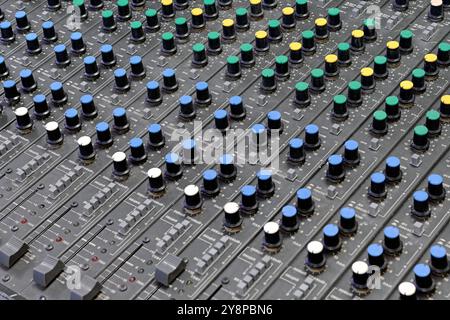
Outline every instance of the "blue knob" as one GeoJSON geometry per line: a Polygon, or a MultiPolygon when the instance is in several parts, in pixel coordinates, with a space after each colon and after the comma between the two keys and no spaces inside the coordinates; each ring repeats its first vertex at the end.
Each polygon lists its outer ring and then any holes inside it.
{"type": "Polygon", "coordinates": [[[85,77],[89,80],[94,80],[98,78],[99,78],[100,74],[97,63],[96,58],[93,56],[87,56],[83,59],[84,63],[85,73],[84,72],[85,77]]]}
{"type": "Polygon", "coordinates": [[[270,170],[265,169],[261,169],[257,174],[258,181],[257,184],[257,192],[260,197],[264,198],[268,198],[272,197],[275,191],[275,186],[272,180],[272,174],[270,170]]]}
{"type": "Polygon", "coordinates": [[[355,233],[357,229],[358,225],[356,219],[356,213],[355,209],[349,207],[345,207],[340,210],[340,222],[339,226],[340,230],[343,235],[350,235],[355,233]]]}
{"type": "Polygon", "coordinates": [[[214,116],[215,126],[218,130],[223,131],[224,131],[229,128],[228,114],[226,110],[222,109],[219,109],[214,112],[214,116]]]}
{"type": "Polygon", "coordinates": [[[50,115],[50,111],[46,98],[46,96],[42,94],[38,94],[33,97],[34,110],[34,114],[36,118],[41,119],[48,117],[50,115]]]}
{"type": "Polygon", "coordinates": [[[126,70],[122,68],[119,68],[114,71],[115,83],[114,88],[117,92],[122,93],[126,92],[130,90],[130,84],[127,75],[126,70]]]}
{"type": "Polygon", "coordinates": [[[66,48],[64,44],[59,44],[54,47],[54,51],[56,59],[56,65],[59,67],[67,67],[71,62],[71,61],[66,48]]]}
{"type": "Polygon", "coordinates": [[[172,69],[165,69],[162,74],[163,76],[163,85],[162,89],[166,92],[168,93],[175,92],[178,88],[178,83],[176,78],[175,71],[172,69]]]}
{"type": "Polygon", "coordinates": [[[165,145],[165,139],[162,132],[162,128],[160,124],[155,123],[148,126],[149,140],[149,146],[154,149],[158,149],[165,145]]]}
{"type": "Polygon", "coordinates": [[[251,137],[252,146],[258,148],[267,144],[267,140],[266,129],[264,125],[259,123],[255,124],[251,127],[252,134],[251,137]]]}
{"type": "Polygon", "coordinates": [[[435,284],[433,279],[432,278],[431,273],[431,269],[427,264],[421,263],[415,266],[413,270],[414,272],[415,278],[415,282],[417,290],[422,293],[431,293],[435,288],[435,284]]]}
{"type": "Polygon", "coordinates": [[[55,30],[54,23],[51,21],[46,21],[42,23],[43,36],[43,40],[48,43],[52,43],[56,42],[58,38],[57,34],[55,30]]]}
{"type": "Polygon", "coordinates": [[[367,250],[368,258],[369,265],[373,265],[378,266],[381,270],[385,270],[387,266],[386,259],[385,261],[384,254],[384,250],[383,246],[377,243],[376,243],[369,245],[367,250]]]}
{"type": "Polygon", "coordinates": [[[162,100],[162,97],[160,87],[158,82],[156,81],[150,81],[146,83],[147,91],[147,96],[146,101],[151,105],[155,106],[161,104],[162,100]]]}
{"type": "Polygon", "coordinates": [[[102,45],[100,50],[101,52],[101,62],[104,67],[108,68],[112,67],[116,64],[116,60],[115,55],[113,51],[113,47],[109,44],[104,44],[106,45],[102,45]]]}
{"type": "Polygon", "coordinates": [[[85,95],[83,95],[80,99],[80,101],[82,109],[82,116],[87,119],[92,119],[96,117],[98,113],[95,105],[93,96],[89,94],[85,95]]]}
{"type": "Polygon", "coordinates": [[[20,71],[20,75],[23,92],[24,91],[28,93],[35,91],[37,88],[37,84],[34,78],[32,71],[29,69],[24,69],[20,71]]]}
{"type": "Polygon", "coordinates": [[[229,99],[230,113],[230,117],[235,120],[240,120],[244,118],[245,118],[246,113],[243,102],[242,98],[239,96],[233,96],[229,99]]]}
{"type": "Polygon", "coordinates": [[[431,174],[428,178],[428,183],[427,190],[431,200],[437,201],[441,201],[445,198],[446,192],[443,185],[443,178],[441,175],[435,174],[431,174]]]}
{"type": "Polygon", "coordinates": [[[194,108],[193,101],[192,97],[190,96],[184,95],[186,96],[182,96],[179,100],[179,105],[180,109],[179,116],[182,120],[188,121],[193,119],[194,118],[195,118],[196,113],[194,108]]]}
{"type": "Polygon", "coordinates": [[[341,155],[335,154],[336,155],[331,155],[328,159],[328,169],[326,175],[327,179],[330,181],[335,183],[343,181],[345,177],[344,165],[343,164],[343,159],[341,155]]]}
{"type": "Polygon", "coordinates": [[[399,254],[402,250],[403,246],[402,242],[400,238],[400,232],[398,228],[394,226],[389,226],[384,229],[384,237],[383,246],[386,252],[391,255],[395,255],[399,254]]]}
{"type": "Polygon", "coordinates": [[[3,56],[0,56],[0,79],[2,79],[7,78],[9,74],[9,70],[6,64],[6,62],[3,56]]]}
{"type": "Polygon", "coordinates": [[[17,31],[22,32],[28,31],[31,27],[26,13],[23,11],[17,11],[15,14],[16,25],[17,31]]]}
{"type": "Polygon", "coordinates": [[[10,22],[8,21],[4,21],[0,23],[0,41],[5,44],[9,44],[15,41],[15,35],[12,29],[12,26],[10,22]]]}
{"type": "Polygon", "coordinates": [[[279,133],[282,133],[283,127],[283,125],[281,119],[281,113],[277,111],[269,111],[267,115],[267,126],[269,130],[269,132],[276,130],[278,130],[279,133]]]}
{"type": "Polygon", "coordinates": [[[132,163],[137,164],[144,163],[147,158],[147,156],[143,141],[139,138],[133,138],[129,141],[130,151],[130,159],[132,163]]]}
{"type": "Polygon", "coordinates": [[[203,185],[202,192],[208,196],[213,197],[219,194],[220,191],[219,186],[218,179],[218,175],[216,171],[212,169],[207,169],[203,174],[203,185]]]}
{"type": "Polygon", "coordinates": [[[251,185],[246,185],[241,188],[241,210],[245,213],[250,215],[256,213],[256,212],[258,208],[258,204],[256,194],[257,196],[257,192],[255,187],[251,185]]]}
{"type": "Polygon", "coordinates": [[[31,55],[35,55],[40,53],[42,51],[41,48],[38,37],[36,33],[30,33],[25,36],[25,37],[27,48],[27,53],[31,55]]]}
{"type": "Polygon", "coordinates": [[[70,131],[77,131],[81,129],[81,124],[77,110],[73,108],[70,108],[65,111],[65,128],[70,131]]]}
{"type": "Polygon", "coordinates": [[[299,214],[305,217],[313,214],[315,208],[315,204],[312,198],[312,194],[310,189],[304,188],[302,188],[298,190],[296,194],[297,198],[297,208],[299,212],[299,214]]]}
{"type": "Polygon", "coordinates": [[[209,105],[211,102],[211,96],[209,90],[208,84],[205,82],[201,81],[201,82],[196,83],[195,87],[196,89],[196,101],[195,99],[196,104],[200,105],[205,106],[209,105]]]}
{"type": "Polygon", "coordinates": [[[321,142],[319,135],[319,127],[314,124],[310,124],[305,127],[305,148],[308,150],[315,150],[319,148],[320,148],[321,142]]]}
{"type": "Polygon", "coordinates": [[[84,54],[86,51],[86,49],[83,38],[82,33],[78,32],[73,32],[71,35],[70,40],[71,38],[71,51],[73,54],[80,55],[84,54]]]}
{"type": "Polygon", "coordinates": [[[386,190],[386,179],[384,174],[379,172],[378,172],[371,174],[371,181],[368,193],[371,198],[378,201],[383,199],[385,198],[387,193],[386,190]]]}
{"type": "Polygon", "coordinates": [[[289,151],[288,160],[294,163],[302,163],[305,161],[304,142],[302,139],[298,138],[294,138],[289,141],[289,151]]]}
{"type": "Polygon", "coordinates": [[[401,180],[402,176],[402,172],[400,166],[400,159],[394,156],[391,156],[386,159],[385,173],[387,181],[389,182],[397,182],[401,180]]]}
{"type": "Polygon", "coordinates": [[[413,205],[411,211],[412,215],[416,217],[417,218],[421,219],[429,217],[431,213],[429,205],[429,196],[427,192],[425,191],[420,190],[413,193],[413,205]]]}
{"type": "Polygon", "coordinates": [[[183,156],[183,163],[187,165],[191,165],[195,163],[195,162],[198,158],[197,149],[195,140],[191,139],[187,139],[182,142],[183,156]]]}
{"type": "Polygon", "coordinates": [[[103,147],[108,147],[112,145],[113,141],[109,125],[107,122],[100,122],[96,124],[97,142],[97,144],[103,147]]]}
{"type": "Polygon", "coordinates": [[[16,104],[20,99],[20,94],[17,88],[16,83],[14,80],[7,80],[2,83],[3,85],[5,97],[10,105],[16,104]]]}
{"type": "Polygon", "coordinates": [[[165,157],[166,170],[165,174],[167,178],[174,180],[179,179],[182,175],[182,171],[181,162],[179,156],[175,153],[168,153],[165,157]]]}
{"type": "Polygon", "coordinates": [[[287,205],[282,208],[281,226],[281,229],[287,232],[293,232],[299,229],[299,222],[297,218],[297,209],[296,207],[291,205],[287,205]]]}
{"type": "Polygon", "coordinates": [[[126,132],[128,131],[130,126],[127,118],[126,111],[124,108],[120,107],[113,109],[113,127],[115,131],[121,134],[126,132]]]}
{"type": "Polygon", "coordinates": [[[351,167],[358,165],[360,161],[359,149],[359,145],[357,141],[353,140],[349,140],[345,142],[344,147],[344,160],[345,164],[351,167]]]}

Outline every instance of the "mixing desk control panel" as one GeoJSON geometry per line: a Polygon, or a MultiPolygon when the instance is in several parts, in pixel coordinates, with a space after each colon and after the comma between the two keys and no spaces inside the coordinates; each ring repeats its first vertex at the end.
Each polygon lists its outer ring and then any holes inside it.
{"type": "Polygon", "coordinates": [[[450,0],[56,0],[0,0],[0,299],[148,300],[187,299],[265,300],[270,299],[450,299],[449,271],[450,223],[450,0]]]}

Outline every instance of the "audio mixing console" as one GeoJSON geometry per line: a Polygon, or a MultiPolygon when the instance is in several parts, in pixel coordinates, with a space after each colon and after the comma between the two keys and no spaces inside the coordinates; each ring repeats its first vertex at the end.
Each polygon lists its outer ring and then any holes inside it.
{"type": "Polygon", "coordinates": [[[0,299],[151,300],[186,299],[266,300],[323,299],[450,299],[448,252],[450,248],[450,0],[76,0],[0,0],[0,8],[0,250],[0,299]]]}

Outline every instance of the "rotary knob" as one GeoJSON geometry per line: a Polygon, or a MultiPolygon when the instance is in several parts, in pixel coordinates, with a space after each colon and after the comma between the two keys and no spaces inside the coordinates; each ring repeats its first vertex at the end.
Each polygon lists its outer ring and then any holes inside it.
{"type": "Polygon", "coordinates": [[[224,213],[224,217],[223,224],[226,231],[231,232],[235,232],[239,231],[243,220],[240,214],[240,208],[238,203],[234,202],[229,202],[224,205],[223,209],[224,213]]]}

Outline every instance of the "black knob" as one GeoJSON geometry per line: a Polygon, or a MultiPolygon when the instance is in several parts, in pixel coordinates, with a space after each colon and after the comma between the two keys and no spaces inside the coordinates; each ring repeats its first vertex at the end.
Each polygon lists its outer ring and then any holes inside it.
{"type": "Polygon", "coordinates": [[[88,119],[92,119],[96,117],[97,115],[97,109],[95,105],[93,96],[88,94],[87,95],[83,95],[80,99],[80,101],[82,109],[82,114],[83,118],[88,119]]]}
{"type": "Polygon", "coordinates": [[[201,81],[196,83],[195,87],[196,91],[196,95],[195,102],[197,105],[206,106],[210,104],[211,102],[211,97],[208,84],[205,82],[201,81]]]}
{"type": "Polygon", "coordinates": [[[347,101],[347,97],[344,95],[337,95],[333,97],[333,106],[331,114],[332,118],[336,121],[343,121],[347,119],[348,118],[347,101]]]}
{"type": "Polygon", "coordinates": [[[222,36],[223,40],[228,41],[228,42],[233,41],[236,39],[236,35],[235,24],[233,20],[231,19],[224,19],[222,23],[222,36]]]}
{"type": "Polygon", "coordinates": [[[305,55],[311,55],[315,53],[316,51],[315,39],[314,34],[311,30],[306,30],[302,32],[302,50],[305,55]]]}
{"type": "Polygon", "coordinates": [[[135,80],[140,80],[146,77],[146,71],[141,57],[137,55],[134,56],[130,57],[130,60],[129,60],[131,72],[130,76],[135,80]]]}
{"type": "Polygon", "coordinates": [[[428,110],[426,114],[426,122],[425,126],[427,127],[429,136],[433,137],[438,136],[441,132],[441,123],[440,114],[438,111],[434,110],[428,110]]]}
{"type": "Polygon", "coordinates": [[[22,33],[27,31],[31,28],[27,15],[25,11],[18,11],[15,13],[16,27],[17,31],[22,32],[22,33]]]}
{"type": "Polygon", "coordinates": [[[295,16],[299,19],[306,19],[309,15],[308,4],[308,0],[296,0],[295,5],[295,16]]]}
{"type": "Polygon", "coordinates": [[[133,138],[129,141],[130,151],[130,161],[135,164],[140,164],[144,162],[147,158],[147,156],[144,144],[141,138],[133,138]]]}
{"type": "Polygon", "coordinates": [[[408,10],[409,4],[409,0],[393,0],[392,5],[394,10],[397,11],[404,11],[408,10]]]}
{"type": "Polygon", "coordinates": [[[101,62],[104,67],[111,67],[115,65],[116,63],[116,61],[112,46],[108,44],[106,44],[101,46],[101,62]]]}
{"type": "Polygon", "coordinates": [[[441,0],[431,0],[428,15],[428,19],[433,22],[439,22],[443,20],[444,18],[444,10],[443,1],[441,0]]]}
{"type": "Polygon", "coordinates": [[[272,9],[276,7],[277,5],[277,0],[263,0],[262,3],[263,8],[266,9],[272,9]]]}
{"type": "Polygon", "coordinates": [[[435,274],[439,276],[445,276],[448,272],[450,267],[448,262],[447,253],[445,247],[441,245],[433,245],[430,249],[430,266],[432,270],[433,274],[435,274]]]}
{"type": "Polygon", "coordinates": [[[35,91],[37,88],[37,84],[34,78],[32,71],[29,69],[24,69],[20,71],[20,75],[22,87],[22,90],[28,93],[35,91]]]}
{"type": "Polygon", "coordinates": [[[431,214],[429,203],[429,196],[427,192],[425,191],[420,190],[413,193],[413,204],[411,210],[411,214],[415,217],[419,219],[421,219],[428,218],[431,214]]]}
{"type": "Polygon", "coordinates": [[[364,36],[364,41],[369,43],[375,41],[377,38],[376,24],[376,20],[372,18],[369,18],[364,20],[363,28],[364,36]]]}
{"type": "Polygon", "coordinates": [[[385,111],[387,115],[387,120],[393,122],[399,120],[401,116],[401,113],[399,105],[399,99],[395,96],[388,96],[385,100],[385,111]]]}
{"type": "Polygon", "coordinates": [[[33,98],[34,109],[34,113],[35,117],[39,119],[43,119],[49,116],[50,115],[50,111],[46,98],[46,96],[42,94],[36,94],[33,98]]]}
{"type": "Polygon", "coordinates": [[[278,133],[282,133],[283,129],[283,125],[281,117],[281,113],[278,111],[274,110],[267,113],[267,127],[269,135],[272,131],[277,131],[278,133]]]}
{"type": "Polygon", "coordinates": [[[311,76],[311,80],[310,91],[317,94],[322,92],[325,91],[326,85],[325,87],[324,72],[322,69],[313,69],[310,73],[311,76]]]}
{"type": "Polygon", "coordinates": [[[59,67],[64,67],[68,66],[71,62],[71,61],[66,48],[64,44],[59,44],[54,47],[54,51],[56,59],[56,65],[59,67]]]}
{"type": "Polygon", "coordinates": [[[220,190],[218,180],[218,175],[216,171],[212,169],[207,169],[203,174],[203,183],[202,192],[206,195],[210,197],[213,197],[219,194],[220,190]]]}
{"type": "Polygon", "coordinates": [[[242,219],[240,213],[240,208],[238,203],[234,202],[229,202],[224,205],[223,209],[224,213],[224,220],[223,222],[224,226],[227,230],[232,232],[234,229],[238,229],[241,225],[242,223],[242,219]]]}
{"type": "Polygon", "coordinates": [[[371,131],[374,135],[384,135],[387,133],[388,129],[387,120],[387,116],[386,112],[381,110],[378,110],[373,113],[371,131]]]}
{"type": "Polygon", "coordinates": [[[344,164],[343,157],[340,155],[335,154],[337,155],[331,155],[328,159],[328,168],[326,174],[327,179],[330,181],[335,183],[343,181],[345,177],[344,164]]]}
{"type": "Polygon", "coordinates": [[[193,55],[192,60],[192,64],[194,67],[198,67],[198,68],[206,66],[208,62],[208,59],[206,54],[206,50],[205,46],[201,43],[197,43],[193,45],[192,49],[193,55]]]}
{"type": "Polygon", "coordinates": [[[179,109],[180,107],[179,115],[183,120],[187,121],[191,120],[196,117],[196,112],[194,108],[192,96],[181,96],[179,100],[179,109]]]}
{"type": "Polygon", "coordinates": [[[359,149],[359,145],[357,141],[353,140],[347,140],[344,145],[345,149],[344,150],[344,163],[349,166],[356,166],[360,161],[359,149]]]}
{"type": "Polygon", "coordinates": [[[330,54],[325,57],[325,76],[329,78],[333,78],[337,76],[338,76],[339,72],[338,63],[338,58],[337,56],[333,54],[330,54]]]}
{"type": "Polygon", "coordinates": [[[221,39],[220,34],[217,32],[209,32],[208,35],[208,45],[207,50],[209,55],[216,55],[222,52],[221,39]]]}
{"type": "Polygon", "coordinates": [[[146,19],[146,23],[145,28],[147,32],[155,32],[159,30],[160,28],[160,24],[157,11],[154,9],[147,9],[145,12],[146,19]]]}
{"type": "Polygon", "coordinates": [[[114,88],[117,92],[122,93],[126,92],[130,90],[130,83],[127,76],[126,70],[122,68],[117,68],[114,72],[115,81],[114,88]]]}
{"type": "Polygon", "coordinates": [[[149,146],[153,149],[158,149],[165,145],[165,139],[163,134],[161,125],[156,123],[154,123],[148,126],[149,142],[149,146]]]}
{"type": "Polygon", "coordinates": [[[241,67],[239,59],[237,56],[232,55],[227,57],[227,66],[226,75],[228,79],[233,80],[240,78],[241,74],[241,67]]]}
{"type": "Polygon", "coordinates": [[[344,235],[350,235],[355,233],[357,229],[358,225],[356,219],[356,212],[353,208],[347,207],[345,207],[340,210],[340,217],[339,226],[340,232],[344,235]]]}
{"type": "Polygon", "coordinates": [[[55,30],[54,23],[51,21],[44,21],[46,22],[42,23],[43,36],[43,40],[48,43],[52,43],[56,41],[57,41],[58,37],[55,30]]]}
{"type": "Polygon", "coordinates": [[[401,105],[409,105],[413,104],[415,99],[414,90],[414,85],[411,81],[407,80],[405,80],[400,83],[399,101],[401,105]]]}
{"type": "Polygon", "coordinates": [[[322,243],[318,241],[312,241],[308,243],[307,248],[307,255],[306,259],[305,264],[307,268],[313,271],[318,271],[322,270],[325,266],[326,260],[326,258],[324,254],[324,247],[322,243]]]}
{"type": "Polygon", "coordinates": [[[87,161],[93,160],[95,157],[95,151],[90,137],[88,136],[83,136],[78,139],[79,154],[79,158],[82,160],[87,161]]]}
{"type": "Polygon", "coordinates": [[[327,224],[323,229],[323,242],[325,249],[329,252],[334,252],[339,250],[341,246],[341,241],[339,235],[339,228],[337,225],[333,224],[327,224]]]}
{"type": "Polygon", "coordinates": [[[63,141],[63,136],[61,132],[57,121],[52,121],[45,124],[45,128],[47,133],[47,143],[51,145],[58,145],[62,143],[63,141]]]}
{"type": "Polygon", "coordinates": [[[427,86],[425,80],[426,72],[422,69],[418,68],[413,70],[412,75],[413,89],[416,94],[423,93],[426,91],[427,86]]]}
{"type": "Polygon", "coordinates": [[[225,154],[220,157],[219,162],[220,160],[220,165],[219,176],[222,181],[229,182],[235,179],[237,174],[237,170],[235,165],[234,162],[234,157],[229,154],[225,154]]]}
{"type": "Polygon", "coordinates": [[[161,194],[165,189],[165,184],[163,176],[163,173],[161,169],[155,167],[148,170],[147,174],[149,183],[148,189],[149,193],[153,195],[153,196],[157,196],[161,194]]]}
{"type": "Polygon", "coordinates": [[[243,43],[240,48],[241,58],[240,62],[243,67],[251,67],[255,65],[254,51],[253,46],[249,43],[243,43]]]}
{"type": "Polygon", "coordinates": [[[263,228],[264,232],[264,237],[263,244],[265,248],[270,250],[271,249],[276,250],[280,248],[281,246],[282,241],[279,229],[279,227],[278,223],[271,221],[265,224],[263,228]]]}
{"type": "Polygon", "coordinates": [[[425,294],[433,292],[435,289],[435,283],[431,275],[432,274],[431,269],[427,264],[421,263],[416,265],[415,264],[414,270],[413,268],[415,279],[416,289],[421,293],[425,294]]]}
{"type": "Polygon", "coordinates": [[[203,12],[204,11],[200,8],[193,8],[191,11],[191,27],[194,29],[201,29],[205,27],[205,18],[203,12]]]}
{"type": "MultiPolygon", "coordinates": [[[[178,40],[187,41],[190,33],[187,21],[187,19],[183,17],[178,17],[175,21],[175,35],[178,40]]],[[[165,33],[162,38],[163,44],[163,53],[166,51],[167,54],[175,53],[176,47],[174,51],[175,42],[173,40],[173,36],[169,36],[172,34],[170,33],[167,34],[165,33]]]]}
{"type": "Polygon", "coordinates": [[[255,33],[255,48],[256,52],[261,53],[267,52],[268,51],[270,47],[269,46],[268,35],[266,31],[260,30],[255,33]]]}
{"type": "Polygon", "coordinates": [[[423,68],[426,74],[426,78],[433,79],[437,77],[439,72],[438,63],[437,64],[438,59],[437,55],[433,53],[429,53],[424,56],[424,68],[423,68]]]}
{"type": "Polygon", "coordinates": [[[99,78],[100,74],[96,59],[94,56],[88,56],[83,59],[85,71],[84,76],[89,80],[94,80],[99,78]]]}
{"type": "Polygon", "coordinates": [[[39,54],[42,51],[37,34],[35,33],[30,33],[25,36],[27,48],[26,50],[28,54],[33,55],[39,54]]]}
{"type": "Polygon", "coordinates": [[[348,83],[347,98],[347,104],[353,107],[357,107],[361,105],[362,103],[362,85],[360,82],[356,81],[352,81],[348,83]]]}
{"type": "Polygon", "coordinates": [[[88,17],[88,13],[85,6],[84,1],[85,0],[74,0],[72,3],[75,8],[75,13],[79,16],[82,21],[86,20],[88,17]]]}
{"type": "Polygon", "coordinates": [[[310,124],[305,127],[305,148],[308,150],[315,150],[319,148],[321,144],[321,140],[319,136],[319,127],[314,124],[310,124]]]}
{"type": "Polygon", "coordinates": [[[70,108],[66,110],[64,114],[65,118],[65,126],[66,130],[71,131],[79,131],[81,128],[81,124],[77,110],[73,108],[70,108]]]}
{"type": "Polygon", "coordinates": [[[161,104],[162,100],[162,97],[160,87],[158,82],[156,81],[149,81],[146,86],[147,88],[147,95],[146,100],[150,105],[154,105],[155,106],[161,104]]]}
{"type": "Polygon", "coordinates": [[[161,9],[162,17],[167,20],[173,18],[175,15],[174,7],[173,5],[173,1],[171,0],[163,0],[165,1],[161,1],[161,9]]]}
{"type": "Polygon", "coordinates": [[[5,80],[2,84],[3,84],[3,86],[5,97],[9,105],[13,105],[20,101],[20,94],[17,88],[16,82],[13,80],[5,80]]]}
{"type": "Polygon", "coordinates": [[[341,66],[345,67],[351,65],[350,45],[347,43],[343,42],[338,44],[338,54],[337,52],[338,60],[338,64],[341,66]]]}
{"type": "Polygon", "coordinates": [[[270,93],[275,91],[277,87],[277,85],[275,77],[275,73],[273,69],[263,69],[261,73],[261,77],[262,77],[260,88],[263,92],[270,93]]]}
{"type": "Polygon", "coordinates": [[[244,118],[245,118],[246,112],[243,102],[242,98],[239,96],[232,96],[229,100],[230,114],[230,118],[231,118],[235,120],[240,120],[244,118]]]}
{"type": "Polygon", "coordinates": [[[368,191],[368,194],[370,198],[377,201],[381,200],[385,198],[387,193],[386,190],[386,178],[384,174],[379,172],[376,172],[371,175],[371,179],[370,184],[368,191]]]}
{"type": "Polygon", "coordinates": [[[429,146],[429,141],[428,137],[429,135],[429,131],[427,127],[423,125],[419,125],[414,128],[414,132],[413,137],[411,144],[411,148],[416,151],[422,152],[428,150],[429,146]]]}
{"type": "Polygon", "coordinates": [[[9,74],[9,70],[6,64],[5,60],[3,56],[0,56],[0,79],[4,79],[8,77],[9,74]]]}
{"type": "Polygon", "coordinates": [[[264,15],[264,13],[262,7],[262,2],[260,1],[251,1],[250,4],[250,15],[254,20],[261,19],[264,15]]]}
{"type": "Polygon", "coordinates": [[[342,26],[342,23],[340,15],[340,10],[337,8],[333,7],[333,8],[328,9],[327,22],[327,26],[329,30],[334,31],[340,30],[342,26]]]}
{"type": "Polygon", "coordinates": [[[120,134],[122,134],[128,131],[130,127],[125,109],[121,107],[120,107],[113,109],[113,127],[116,132],[120,134]]]}
{"type": "Polygon", "coordinates": [[[352,51],[356,53],[359,53],[365,50],[364,37],[364,32],[365,31],[361,30],[356,29],[358,30],[353,30],[351,34],[351,44],[350,46],[352,51]]]}
{"type": "Polygon", "coordinates": [[[236,9],[236,28],[239,30],[248,30],[248,29],[250,25],[249,23],[248,12],[246,8],[241,7],[236,9]]]}
{"type": "Polygon", "coordinates": [[[300,215],[306,217],[304,216],[309,216],[313,213],[315,208],[315,204],[312,198],[312,194],[310,190],[306,188],[302,188],[297,191],[296,195],[297,199],[297,208],[300,215]]]}
{"type": "Polygon", "coordinates": [[[47,8],[52,11],[56,11],[60,9],[61,7],[61,0],[47,0],[47,8]]]}
{"type": "Polygon", "coordinates": [[[442,118],[447,119],[450,117],[450,95],[445,95],[441,97],[440,102],[441,100],[440,107],[440,111],[439,109],[442,118]]]}
{"type": "Polygon", "coordinates": [[[400,51],[400,47],[399,42],[395,41],[388,41],[386,45],[386,54],[387,62],[391,65],[395,65],[399,63],[400,63],[401,58],[400,51]]]}
{"type": "Polygon", "coordinates": [[[131,5],[133,8],[137,10],[142,7],[145,6],[145,2],[147,1],[144,0],[131,0],[131,5]]]}
{"type": "Polygon", "coordinates": [[[215,126],[218,130],[223,131],[224,131],[229,128],[228,114],[226,110],[222,109],[219,109],[214,112],[214,118],[215,126]]]}
{"type": "Polygon", "coordinates": [[[246,213],[247,214],[252,214],[256,212],[258,208],[258,204],[256,194],[257,196],[257,192],[255,187],[251,185],[246,185],[241,188],[241,201],[240,205],[242,212],[246,213]]]}
{"type": "Polygon", "coordinates": [[[329,33],[327,25],[327,21],[326,19],[321,17],[322,18],[317,18],[315,21],[315,38],[319,40],[319,41],[323,41],[329,37],[329,33]]]}
{"type": "Polygon", "coordinates": [[[438,63],[441,67],[442,66],[446,67],[450,65],[450,44],[447,42],[442,42],[439,44],[437,56],[438,58],[438,63]]]}
{"type": "Polygon", "coordinates": [[[144,30],[141,22],[139,21],[134,21],[130,23],[131,32],[130,41],[136,44],[142,43],[144,42],[146,38],[144,30]]]}
{"type": "Polygon", "coordinates": [[[403,245],[401,240],[400,237],[400,232],[398,228],[394,226],[389,226],[384,229],[384,234],[383,247],[387,254],[394,255],[399,254],[402,250],[403,245]]]}
{"type": "Polygon", "coordinates": [[[8,21],[4,21],[0,23],[0,41],[5,44],[9,44],[15,41],[15,35],[13,31],[11,23],[8,21]]]}
{"type": "Polygon", "coordinates": [[[289,149],[288,160],[293,163],[296,163],[300,164],[304,162],[305,160],[304,144],[303,140],[298,138],[294,138],[289,141],[289,149]]]}
{"type": "Polygon", "coordinates": [[[131,17],[131,11],[128,0],[118,0],[117,3],[117,10],[118,14],[117,15],[117,19],[120,21],[126,21],[130,19],[131,17]]]}
{"type": "Polygon", "coordinates": [[[432,174],[428,177],[427,181],[428,179],[427,191],[431,199],[435,201],[440,201],[444,199],[446,194],[446,190],[444,189],[443,182],[443,177],[440,175],[436,174],[432,174]]]}
{"type": "Polygon", "coordinates": [[[269,198],[273,195],[275,190],[275,186],[272,180],[272,174],[270,170],[262,169],[257,173],[258,180],[257,185],[257,192],[260,197],[265,198],[269,198]]]}
{"type": "Polygon", "coordinates": [[[103,11],[102,12],[102,30],[106,32],[112,32],[116,30],[117,29],[117,25],[115,19],[114,14],[112,10],[105,10],[103,11]]]}
{"type": "Polygon", "coordinates": [[[299,221],[297,218],[297,209],[296,207],[291,205],[287,205],[282,208],[281,229],[284,231],[289,233],[298,230],[299,226],[299,221]]]}
{"type": "Polygon", "coordinates": [[[184,188],[184,194],[185,198],[184,205],[184,209],[189,213],[197,213],[201,210],[202,202],[203,202],[200,193],[200,189],[195,185],[189,185],[184,188]]]}
{"type": "Polygon", "coordinates": [[[362,89],[366,92],[373,92],[375,85],[374,71],[371,67],[366,67],[361,69],[360,73],[362,89]]]}
{"type": "Polygon", "coordinates": [[[217,6],[215,0],[205,0],[204,3],[204,15],[207,20],[213,20],[217,18],[218,16],[218,11],[217,6]]]}
{"type": "Polygon", "coordinates": [[[33,124],[27,108],[23,107],[20,107],[14,110],[14,111],[16,119],[16,128],[20,131],[25,133],[31,131],[33,124]]]}
{"type": "Polygon", "coordinates": [[[193,165],[198,159],[198,151],[196,141],[193,139],[186,139],[182,141],[182,148],[183,164],[188,165],[193,165]]]}
{"type": "Polygon", "coordinates": [[[299,64],[303,62],[302,46],[300,42],[291,42],[289,45],[289,62],[292,64],[299,64]]]}
{"type": "Polygon", "coordinates": [[[311,101],[309,93],[309,84],[305,82],[297,82],[295,86],[295,96],[294,103],[298,106],[304,108],[308,107],[309,106],[311,101]]]}
{"type": "Polygon", "coordinates": [[[369,265],[374,266],[376,266],[380,268],[380,270],[385,270],[387,266],[386,260],[384,256],[384,250],[383,246],[377,243],[376,243],[369,245],[367,251],[368,257],[368,261],[369,265]]]}
{"type": "Polygon", "coordinates": [[[119,177],[124,177],[128,175],[130,171],[129,168],[126,155],[124,152],[117,152],[112,155],[113,165],[113,172],[114,176],[119,177]]]}
{"type": "Polygon", "coordinates": [[[381,80],[384,79],[386,79],[388,76],[388,70],[387,65],[388,59],[384,56],[376,56],[374,59],[374,77],[381,80]]]}
{"type": "Polygon", "coordinates": [[[410,30],[406,29],[401,31],[400,36],[399,44],[400,48],[400,52],[403,54],[410,54],[413,50],[413,34],[410,30]]]}
{"type": "Polygon", "coordinates": [[[283,36],[281,29],[280,22],[277,20],[269,20],[268,25],[268,39],[270,42],[277,43],[281,41],[283,36]]]}
{"type": "Polygon", "coordinates": [[[86,49],[83,38],[82,33],[78,32],[73,32],[75,33],[72,33],[70,38],[71,40],[71,50],[72,54],[80,55],[85,53],[86,51],[86,49]]]}
{"type": "Polygon", "coordinates": [[[386,159],[385,164],[385,171],[384,169],[385,176],[389,183],[390,182],[397,182],[401,180],[402,176],[402,172],[400,166],[400,159],[394,156],[391,156],[386,159]]]}
{"type": "Polygon", "coordinates": [[[52,103],[57,106],[60,106],[66,103],[68,98],[66,93],[61,82],[52,82],[50,86],[52,99],[52,103]]]}
{"type": "Polygon", "coordinates": [[[281,80],[285,80],[289,78],[290,70],[288,57],[284,55],[280,55],[275,58],[275,73],[277,78],[281,80]]]}
{"type": "Polygon", "coordinates": [[[176,78],[175,71],[172,69],[165,69],[162,74],[163,76],[163,86],[162,88],[165,92],[170,93],[176,91],[178,88],[178,83],[176,78]]]}
{"type": "Polygon", "coordinates": [[[96,124],[96,129],[97,139],[96,143],[102,147],[108,147],[112,145],[113,141],[110,128],[108,123],[106,122],[100,122],[96,124]]]}

